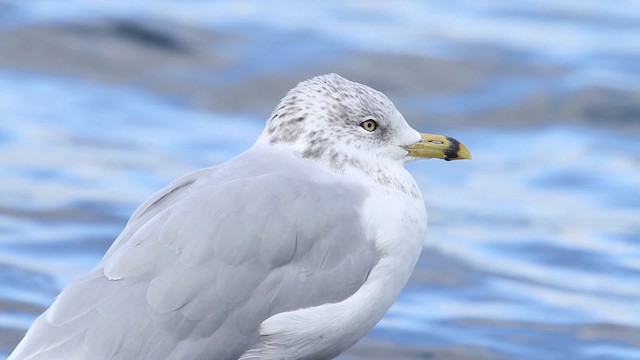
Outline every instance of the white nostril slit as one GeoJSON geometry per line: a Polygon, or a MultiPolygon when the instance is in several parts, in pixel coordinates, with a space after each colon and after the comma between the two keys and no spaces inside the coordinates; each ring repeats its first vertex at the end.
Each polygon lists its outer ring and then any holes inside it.
{"type": "Polygon", "coordinates": [[[444,143],[443,142],[439,140],[429,140],[429,142],[440,145],[444,143]]]}

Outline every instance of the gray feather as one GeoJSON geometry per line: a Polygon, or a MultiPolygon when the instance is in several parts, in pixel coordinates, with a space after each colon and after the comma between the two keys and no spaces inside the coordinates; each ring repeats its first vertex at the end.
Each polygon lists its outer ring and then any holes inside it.
{"type": "Polygon", "coordinates": [[[271,160],[262,155],[259,162],[248,152],[230,162],[186,176],[159,193],[137,210],[123,232],[93,272],[70,285],[47,312],[39,318],[12,359],[36,359],[41,354],[50,359],[55,354],[81,354],[80,358],[104,359],[123,358],[136,354],[136,358],[237,358],[257,341],[259,325],[267,318],[277,313],[345,299],[359,289],[377,259],[374,243],[361,232],[357,209],[368,195],[363,188],[325,183],[321,180],[306,178],[305,162],[283,164],[278,167],[259,165],[271,160]],[[346,202],[354,206],[340,208],[334,204],[346,202]]]}

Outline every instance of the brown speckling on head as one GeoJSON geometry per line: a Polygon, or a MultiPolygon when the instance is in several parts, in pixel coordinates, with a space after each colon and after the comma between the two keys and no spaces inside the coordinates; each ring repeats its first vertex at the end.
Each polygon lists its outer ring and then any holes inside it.
{"type": "Polygon", "coordinates": [[[350,81],[335,74],[328,74],[315,77],[300,83],[286,94],[269,119],[262,136],[270,146],[286,146],[300,157],[316,161],[323,161],[336,172],[344,172],[347,167],[361,171],[374,179],[382,185],[395,187],[405,192],[414,193],[406,184],[394,183],[393,176],[380,175],[379,168],[389,165],[384,161],[378,161],[374,166],[371,159],[384,159],[385,149],[419,141],[419,135],[408,126],[393,104],[384,94],[365,85],[350,81]],[[378,127],[370,132],[363,129],[361,124],[368,119],[376,120],[378,127]]]}

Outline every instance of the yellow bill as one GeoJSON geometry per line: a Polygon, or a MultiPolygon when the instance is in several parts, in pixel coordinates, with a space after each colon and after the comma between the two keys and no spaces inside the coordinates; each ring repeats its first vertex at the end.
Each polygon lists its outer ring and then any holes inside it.
{"type": "Polygon", "coordinates": [[[446,136],[421,133],[422,139],[420,142],[403,148],[409,152],[408,156],[420,158],[436,158],[443,159],[447,161],[454,160],[471,159],[472,155],[465,145],[461,143],[457,140],[446,136]]]}

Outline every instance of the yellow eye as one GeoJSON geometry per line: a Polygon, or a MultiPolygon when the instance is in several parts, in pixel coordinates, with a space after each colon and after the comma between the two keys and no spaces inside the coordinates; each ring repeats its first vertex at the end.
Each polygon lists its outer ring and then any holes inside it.
{"type": "Polygon", "coordinates": [[[378,128],[378,125],[376,121],[371,119],[365,121],[360,124],[361,127],[370,132],[372,132],[378,128]]]}

